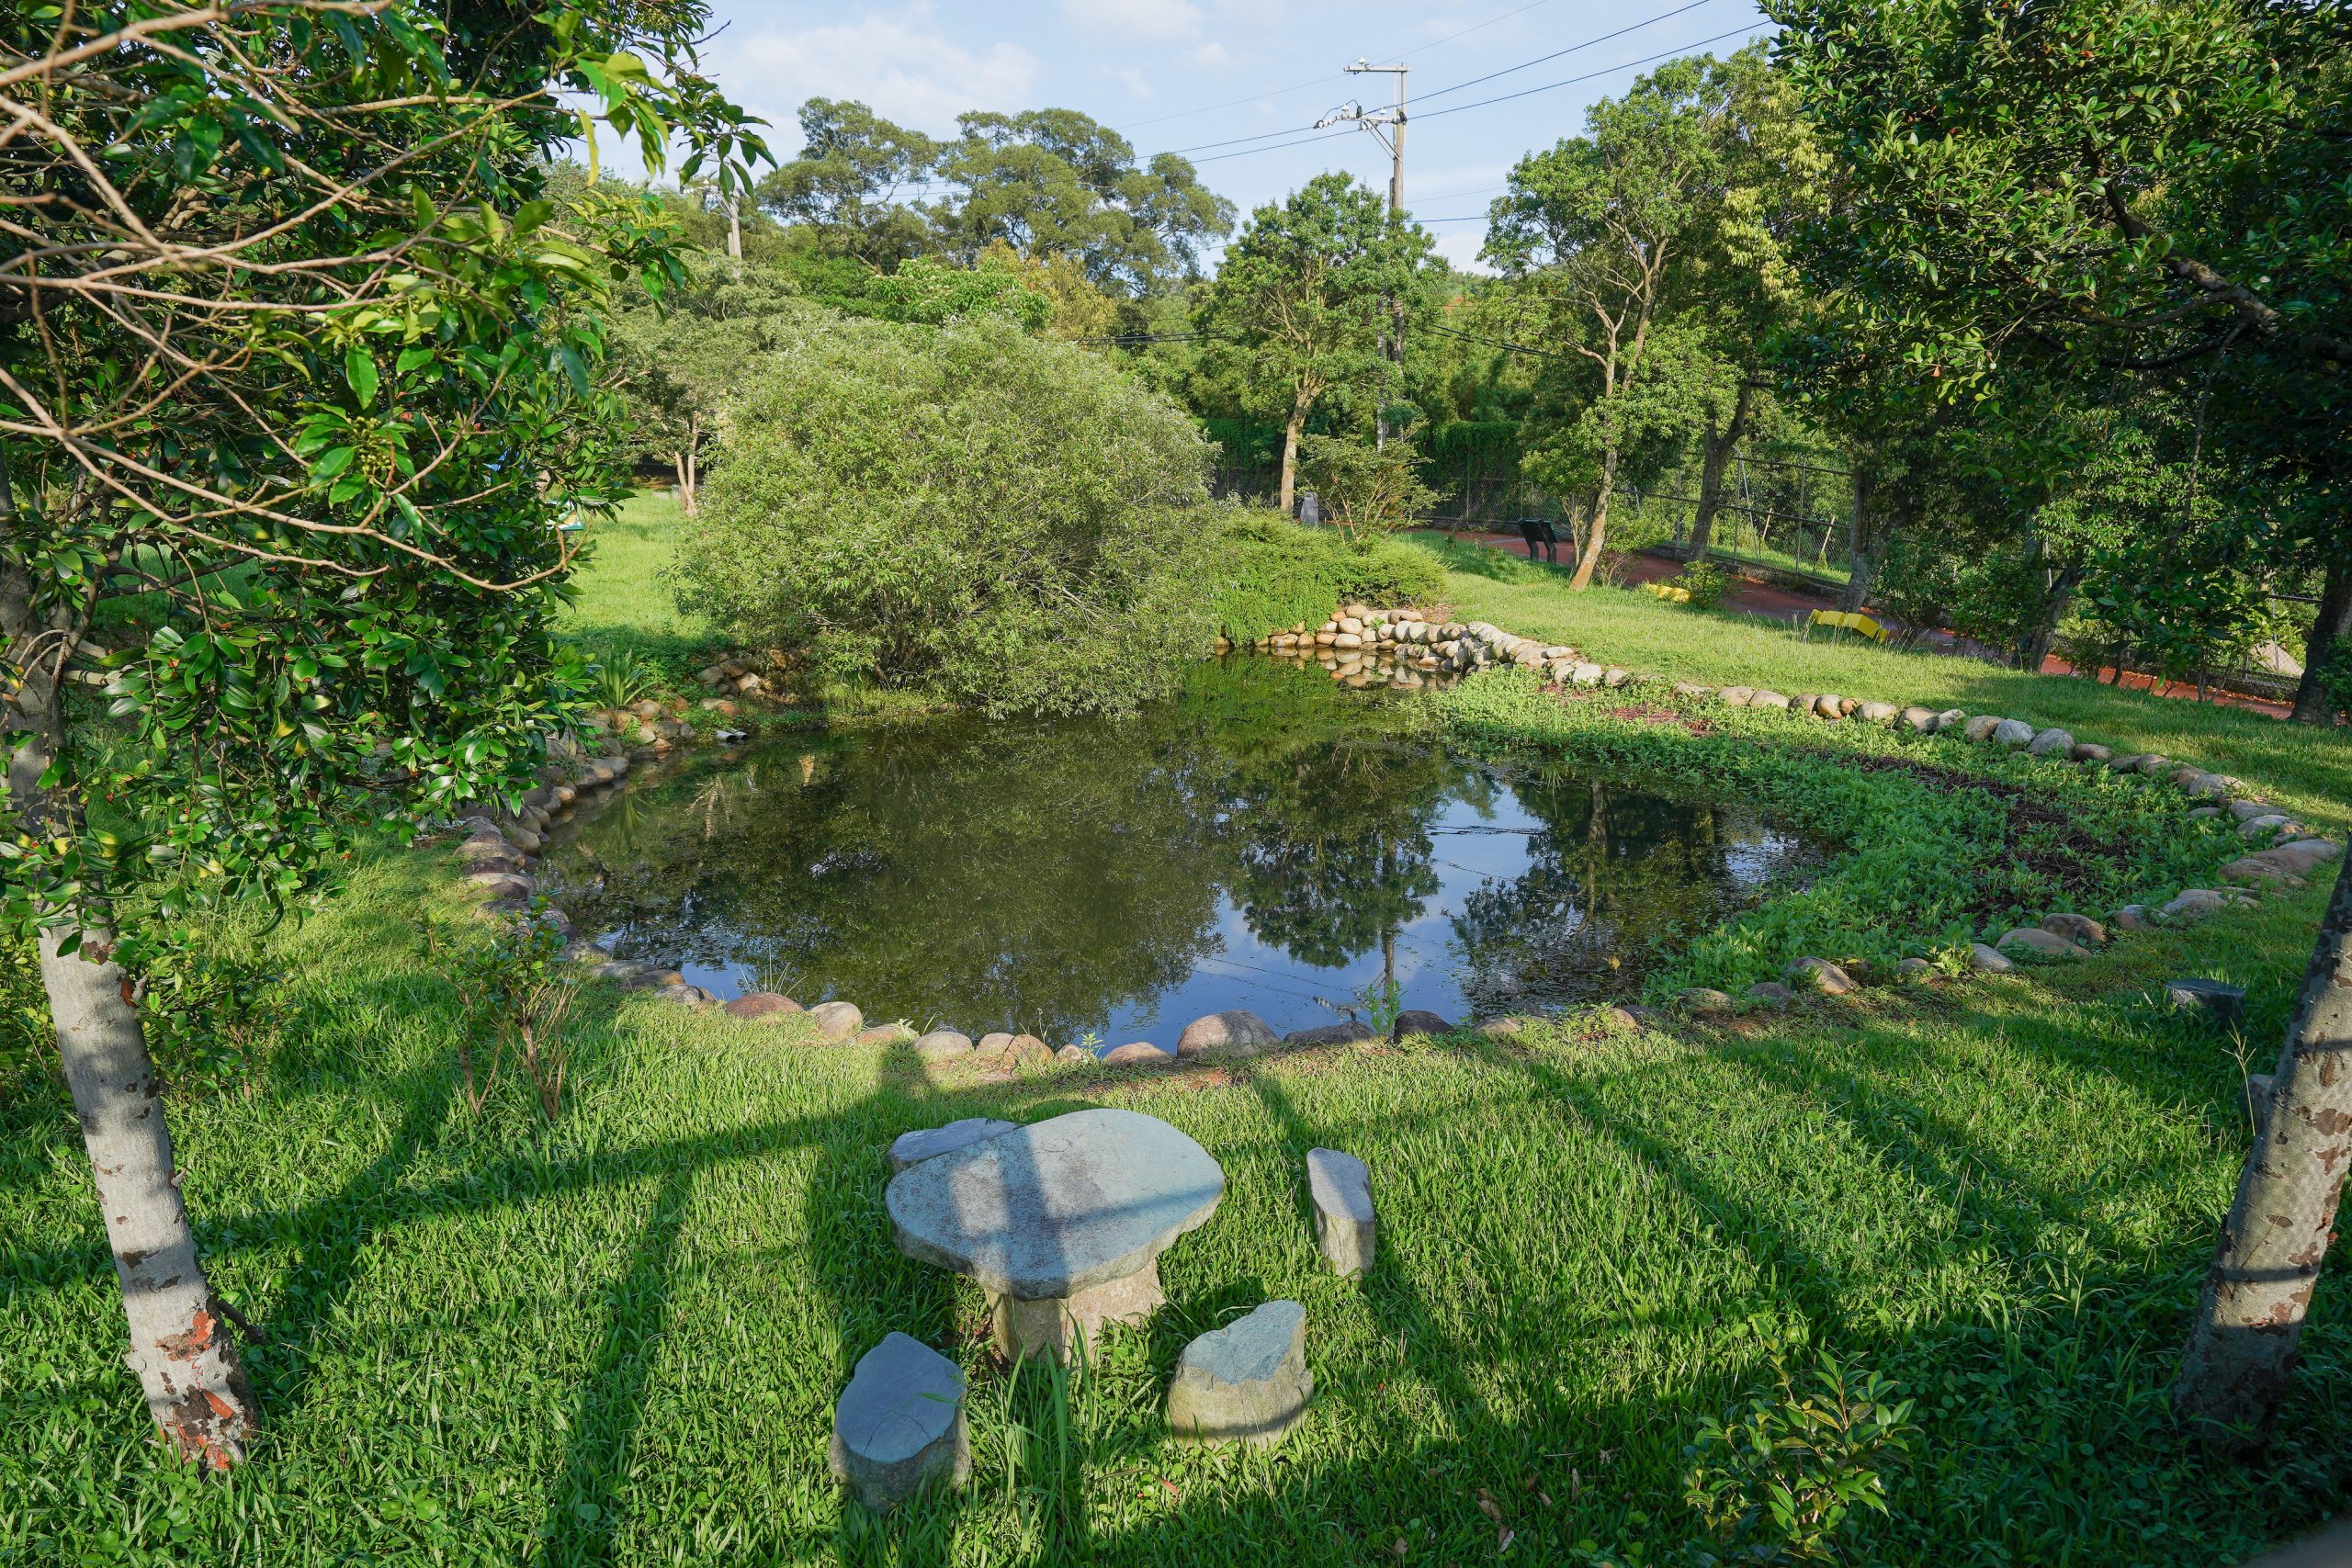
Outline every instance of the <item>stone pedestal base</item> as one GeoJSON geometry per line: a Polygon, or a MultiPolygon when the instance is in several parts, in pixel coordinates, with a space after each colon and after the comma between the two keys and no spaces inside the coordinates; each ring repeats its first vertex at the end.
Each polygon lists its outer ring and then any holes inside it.
{"type": "Polygon", "coordinates": [[[1154,1258],[1137,1273],[1095,1286],[1069,1297],[1023,1301],[993,1294],[990,1302],[995,1347],[1009,1360],[1026,1355],[1033,1359],[1049,1355],[1058,1360],[1069,1360],[1074,1346],[1081,1341],[1091,1355],[1104,1323],[1137,1321],[1147,1317],[1165,1301],[1154,1258]]]}

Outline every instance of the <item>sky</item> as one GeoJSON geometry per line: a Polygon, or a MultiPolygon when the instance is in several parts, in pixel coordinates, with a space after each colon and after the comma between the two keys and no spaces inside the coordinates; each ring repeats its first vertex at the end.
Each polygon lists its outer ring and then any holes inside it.
{"type": "Polygon", "coordinates": [[[1473,266],[1484,234],[1483,213],[1520,155],[1580,130],[1589,104],[1619,94],[1655,60],[1693,52],[1727,53],[1769,26],[1752,0],[1365,0],[1353,6],[1302,0],[1002,0],[999,3],[715,0],[716,36],[704,48],[704,65],[733,100],[773,122],[770,143],[781,161],[798,149],[795,109],[810,96],[863,100],[885,117],[937,136],[954,135],[956,114],[973,109],[1076,108],[1122,131],[1142,154],[1175,150],[1194,160],[1204,181],[1247,214],[1328,170],[1344,170],[1385,190],[1390,158],[1371,131],[1340,127],[1310,141],[1317,118],[1352,99],[1372,110],[1393,101],[1394,76],[1343,73],[1356,59],[1408,66],[1405,201],[1455,264],[1473,266]]]}

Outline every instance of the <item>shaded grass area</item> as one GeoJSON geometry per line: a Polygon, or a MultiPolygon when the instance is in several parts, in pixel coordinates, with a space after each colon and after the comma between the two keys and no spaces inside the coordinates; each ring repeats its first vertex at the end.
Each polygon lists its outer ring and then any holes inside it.
{"type": "Polygon", "coordinates": [[[271,1426],[255,1463],[228,1482],[202,1482],[161,1458],[120,1355],[120,1317],[70,1113],[55,1094],[0,1107],[0,1293],[16,1328],[0,1376],[0,1558],[173,1562],[1476,1562],[1494,1560],[1504,1526],[1530,1562],[1677,1563],[1706,1544],[1682,1485],[1696,1423],[1815,1347],[1894,1376],[1920,1403],[1917,1458],[1894,1479],[1894,1518],[1863,1520],[1849,1545],[1856,1562],[2199,1563],[2234,1561],[2313,1520],[2352,1484],[2352,1348],[2341,1290],[2324,1290],[2278,1442],[2260,1467],[2211,1463],[2170,1427],[2163,1394],[2245,1143],[2239,1051],[2266,1058],[2279,1034],[2323,893],[2312,888],[2065,968],[1924,992],[1875,991],[1646,1036],[1572,1021],[1514,1044],[1358,1048],[1130,1077],[1090,1068],[999,1086],[930,1079],[907,1052],[814,1049],[794,1033],[606,997],[581,1030],[577,1096],[551,1131],[511,1094],[477,1117],[454,1091],[452,998],[409,934],[415,912],[453,897],[422,857],[369,865],[350,896],[281,942],[298,972],[295,1022],[251,1089],[175,1103],[190,1201],[219,1285],[263,1325],[253,1363],[271,1426]],[[895,1252],[881,1204],[890,1136],[965,1115],[1035,1119],[1093,1102],[1130,1105],[1183,1127],[1223,1162],[1229,1190],[1217,1216],[1162,1259],[1170,1305],[1146,1331],[1118,1331],[1072,1391],[989,1363],[978,1293],[895,1252]],[[945,1348],[971,1371],[975,1486],[879,1521],[842,1506],[823,1469],[831,1405],[856,1357],[894,1328],[945,1348]],[[1275,1295],[1305,1303],[1317,1400],[1292,1440],[1269,1456],[1170,1445],[1159,1414],[1185,1340],[1275,1295]],[[1382,1260],[1360,1284],[1320,1269],[1306,1213],[1302,1157],[1318,1145],[1366,1157],[1383,1209],[1382,1260]],[[2250,987],[2244,1044],[2157,1011],[2151,987],[2189,971],[2250,987]]]}
{"type": "Polygon", "coordinates": [[[1674,680],[1770,686],[1786,693],[1829,692],[1860,699],[2012,715],[2128,751],[2154,751],[2263,784],[2278,801],[2317,823],[2352,820],[2352,731],[2292,725],[2245,710],[2165,698],[2088,681],[2006,670],[1976,660],[1925,652],[1889,650],[1862,641],[1799,641],[1785,623],[1726,610],[1701,611],[1663,603],[1646,592],[1594,586],[1579,595],[1567,590],[1568,571],[1493,549],[1412,535],[1448,568],[1448,593],[1458,618],[1488,620],[1514,633],[1571,644],[1598,660],[1674,680]]]}

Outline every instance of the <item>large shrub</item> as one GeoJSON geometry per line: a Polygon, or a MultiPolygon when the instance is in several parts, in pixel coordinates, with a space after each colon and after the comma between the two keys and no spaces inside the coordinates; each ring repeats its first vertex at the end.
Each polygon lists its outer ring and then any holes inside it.
{"type": "Polygon", "coordinates": [[[1238,640],[1260,637],[1299,623],[1318,624],[1340,603],[1355,599],[1385,605],[1426,602],[1442,592],[1444,572],[1429,552],[1384,536],[1352,541],[1338,529],[1302,526],[1272,511],[1234,513],[1217,534],[1206,570],[1207,603],[1217,630],[1238,640]]]}
{"type": "Polygon", "coordinates": [[[1211,626],[1194,568],[1211,528],[1204,478],[1210,448],[1184,412],[1080,349],[1031,336],[1001,317],[958,320],[933,329],[811,313],[786,328],[778,351],[755,363],[733,404],[702,515],[684,526],[676,573],[681,601],[747,643],[808,646],[817,671],[831,679],[929,690],[997,712],[1121,710],[1167,689],[1182,660],[1204,646],[1211,626]]]}

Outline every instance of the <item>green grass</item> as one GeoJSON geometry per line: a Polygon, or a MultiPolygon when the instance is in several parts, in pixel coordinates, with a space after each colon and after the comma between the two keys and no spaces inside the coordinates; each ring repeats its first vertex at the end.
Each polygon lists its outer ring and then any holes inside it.
{"type": "MultiPolygon", "coordinates": [[[[424,854],[369,861],[345,897],[270,939],[289,976],[290,1017],[249,1078],[170,1101],[190,1207],[217,1285],[261,1324],[251,1360],[269,1427],[253,1464],[224,1482],[164,1460],[121,1359],[122,1322],[75,1124],[54,1079],[23,1074],[0,1088],[0,1561],[132,1563],[1469,1563],[1510,1562],[1692,1565],[1721,1551],[1685,1500],[1686,1450],[1704,1421],[1819,1348],[1899,1382],[1923,1430],[1883,1518],[1860,1517],[1843,1548],[1851,1562],[2203,1564],[2236,1562],[2342,1506],[2352,1485],[2352,1316],[2340,1276],[2322,1286],[2278,1439],[2256,1466],[2214,1461],[2170,1424],[2165,1393],[2247,1140],[2239,1089],[2275,1055],[2326,889],[2314,886],[2071,964],[1924,989],[1887,987],[1637,1035],[1572,1019],[1512,1043],[1350,1049],[1127,1077],[1085,1069],[1000,1085],[929,1077],[905,1052],[808,1047],[796,1033],[601,994],[580,1022],[571,1103],[549,1130],[514,1090],[478,1115],[456,1094],[454,998],[412,923],[455,902],[448,865],[424,854]],[[968,1115],[1036,1119],[1095,1102],[1133,1106],[1183,1127],[1223,1163],[1228,1190],[1216,1217],[1162,1259],[1169,1304],[1147,1329],[1118,1330],[1075,1383],[993,1365],[978,1292],[895,1252],[881,1202],[891,1136],[968,1115]],[[856,1358],[893,1328],[948,1350],[971,1374],[975,1484],[879,1521],[844,1505],[824,1472],[831,1407],[856,1358]],[[1285,1446],[1265,1456],[1170,1444],[1159,1412],[1185,1340],[1272,1296],[1305,1303],[1317,1402],[1285,1446]],[[1303,1196],[1303,1155],[1320,1145],[1364,1156],[1382,1207],[1381,1261],[1361,1283],[1319,1268],[1303,1196]],[[2245,985],[2247,1029],[2233,1038],[2159,1010],[2155,988],[2182,973],[2245,985]]],[[[1459,611],[1672,675],[2004,707],[2231,767],[2318,818],[2349,799],[2343,740],[2233,715],[1949,661],[1796,644],[1782,633],[1506,570],[1453,578],[1459,611]]],[[[607,533],[579,606],[582,632],[695,644],[648,576],[662,556],[662,509],[643,504],[607,533]]],[[[1588,710],[1544,719],[1491,677],[1460,699],[1493,739],[1651,761],[1654,725],[1588,710]]],[[[1747,715],[1721,731],[1758,741],[1803,737],[1799,720],[1747,715]]]]}
{"type": "Polygon", "coordinates": [[[665,491],[644,491],[626,502],[614,518],[591,523],[586,531],[587,560],[572,580],[578,594],[566,617],[563,629],[595,651],[623,648],[658,664],[674,679],[683,678],[718,646],[718,637],[702,617],[679,612],[665,574],[672,558],[672,535],[681,516],[679,506],[665,491]]]}
{"type": "Polygon", "coordinates": [[[252,1089],[173,1104],[191,1203],[220,1286],[264,1325],[253,1359],[270,1428],[253,1465],[229,1483],[201,1481],[162,1459],[119,1354],[119,1314],[71,1119],[54,1100],[10,1105],[0,1125],[0,1273],[15,1343],[0,1371],[0,1560],[179,1562],[1479,1562],[1495,1557],[1494,1497],[1525,1562],[1667,1562],[1702,1537],[1681,1485],[1696,1424],[1815,1346],[1894,1378],[1921,1404],[1918,1457],[1894,1479],[1894,1516],[1856,1531],[1852,1561],[2216,1563],[2298,1529],[2343,1495],[2352,1438],[2345,1292],[2324,1292],[2278,1445],[2259,1467],[2210,1464],[2168,1425],[2163,1392],[2244,1143],[2235,1043],[2160,1014],[2150,986],[2188,969],[2249,985],[2248,1052],[2278,1038],[2321,894],[2314,889],[2066,969],[1924,996],[1884,992],[1667,1036],[1548,1030],[1520,1046],[1356,1050],[1136,1078],[1080,1075],[1000,1086],[930,1081],[904,1053],[807,1048],[787,1033],[633,1001],[599,1010],[583,1029],[578,1093],[552,1132],[511,1097],[477,1118],[453,1096],[448,991],[413,953],[407,920],[446,897],[424,861],[382,863],[287,946],[301,975],[288,1042],[252,1089]],[[1148,1331],[1117,1331],[1066,1404],[1033,1373],[1019,1390],[988,1359],[978,1292],[894,1252],[880,1202],[891,1135],[968,1114],[1034,1119],[1092,1102],[1134,1106],[1183,1127],[1223,1162],[1229,1189],[1216,1218],[1162,1260],[1170,1303],[1148,1331]],[[843,1508],[823,1470],[830,1408],[855,1357],[894,1328],[951,1349],[971,1373],[978,1477],[970,1492],[876,1521],[843,1508]],[[1272,1457],[1169,1443],[1158,1411],[1183,1342],[1272,1296],[1305,1303],[1318,1394],[1308,1421],[1272,1457]],[[1302,1198],[1302,1156],[1323,1145],[1366,1157],[1383,1206],[1382,1260],[1362,1284],[1319,1269],[1302,1198]]]}
{"type": "Polygon", "coordinates": [[[1676,680],[1770,686],[1786,693],[1831,692],[1859,699],[2012,715],[2129,751],[2156,751],[2255,782],[2309,821],[2341,824],[2352,819],[2352,731],[2291,725],[2246,710],[2159,697],[2077,679],[2005,670],[1981,661],[1920,651],[1896,651],[1861,641],[1800,641],[1786,623],[1722,609],[1703,612],[1665,604],[1645,592],[1596,587],[1573,594],[1566,571],[1496,550],[1420,537],[1448,568],[1450,601],[1458,618],[1489,621],[1515,633],[1569,644],[1600,660],[1676,680]]]}

